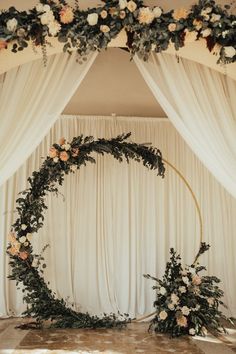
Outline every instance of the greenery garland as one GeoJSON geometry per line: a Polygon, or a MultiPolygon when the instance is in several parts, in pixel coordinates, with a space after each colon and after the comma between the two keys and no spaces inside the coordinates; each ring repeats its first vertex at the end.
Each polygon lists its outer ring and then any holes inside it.
{"type": "Polygon", "coordinates": [[[77,0],[73,8],[69,6],[65,0],[56,1],[50,0],[41,0],[35,7],[27,11],[18,11],[15,6],[0,12],[0,48],[7,48],[8,43],[13,43],[12,52],[23,51],[32,40],[34,47],[41,46],[46,57],[46,46],[48,42],[47,37],[56,37],[58,41],[64,43],[64,51],[71,52],[74,47],[82,57],[92,51],[99,50],[108,46],[109,42],[119,34],[123,28],[127,34],[127,46],[133,56],[136,52],[146,61],[152,51],[161,52],[166,50],[171,42],[177,50],[182,47],[188,42],[192,42],[201,38],[205,40],[208,49],[215,54],[219,55],[218,63],[231,63],[236,61],[236,16],[230,13],[230,5],[220,6],[213,0],[200,0],[189,9],[178,9],[164,12],[162,8],[157,6],[153,8],[144,5],[142,0],[103,0],[104,5],[84,11],[80,9],[77,0]]]}
{"type": "Polygon", "coordinates": [[[173,337],[179,336],[187,334],[193,336],[198,335],[205,336],[209,330],[213,334],[221,333],[226,331],[223,325],[222,320],[228,321],[234,325],[235,319],[226,317],[219,309],[220,305],[226,307],[222,300],[224,294],[217,284],[221,281],[215,276],[199,275],[206,268],[198,263],[199,257],[208,250],[210,246],[202,242],[197,255],[192,265],[187,265],[183,266],[181,263],[181,258],[172,247],[170,250],[171,259],[167,262],[165,273],[161,280],[147,274],[143,276],[156,282],[153,288],[156,292],[156,299],[154,303],[156,314],[151,323],[149,328],[157,332],[168,333],[173,337]]]}
{"type": "Polygon", "coordinates": [[[95,152],[102,155],[107,154],[111,155],[120,162],[132,160],[142,162],[144,166],[150,169],[156,169],[158,175],[164,177],[165,169],[162,160],[161,152],[156,148],[130,142],[127,141],[131,134],[122,134],[110,140],[102,139],[95,140],[91,136],[83,138],[83,135],[73,138],[71,143],[66,142],[64,138],[60,140],[59,144],[55,144],[50,148],[49,155],[43,163],[39,171],[35,171],[28,180],[30,187],[21,193],[21,195],[17,200],[17,206],[18,218],[12,226],[7,252],[10,256],[10,264],[12,271],[9,278],[23,285],[24,300],[27,304],[27,310],[22,314],[36,319],[36,326],[41,326],[45,320],[51,320],[54,327],[90,328],[103,327],[113,327],[125,325],[129,320],[126,314],[120,319],[115,314],[105,315],[101,318],[95,316],[91,316],[87,313],[76,312],[66,304],[65,300],[57,298],[43,278],[43,270],[46,266],[41,255],[33,254],[33,249],[31,244],[32,234],[37,232],[43,226],[44,212],[47,208],[45,200],[46,195],[51,192],[58,193],[58,184],[62,185],[65,175],[74,172],[82,166],[88,163],[95,163],[95,159],[91,154],[95,152]]]}

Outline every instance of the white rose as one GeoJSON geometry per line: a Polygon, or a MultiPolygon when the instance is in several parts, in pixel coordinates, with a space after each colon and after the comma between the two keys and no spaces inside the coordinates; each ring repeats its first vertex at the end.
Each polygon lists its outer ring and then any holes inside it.
{"type": "Polygon", "coordinates": [[[166,311],[162,310],[164,311],[162,311],[159,313],[159,317],[161,320],[165,320],[166,319],[168,315],[166,311]]]}
{"type": "Polygon", "coordinates": [[[31,241],[32,239],[32,234],[31,233],[27,233],[26,237],[28,241],[31,241]]]}
{"type": "Polygon", "coordinates": [[[212,7],[207,7],[204,11],[208,14],[212,11],[212,7]]]}
{"type": "Polygon", "coordinates": [[[159,291],[161,295],[165,295],[166,293],[166,289],[163,287],[161,287],[159,291]]]}
{"type": "Polygon", "coordinates": [[[171,300],[173,304],[178,304],[179,300],[179,298],[176,294],[172,293],[171,296],[171,300]]]}
{"type": "Polygon", "coordinates": [[[56,36],[59,31],[60,31],[61,27],[60,23],[57,21],[55,20],[51,22],[48,25],[49,32],[52,36],[56,36]]]}
{"type": "Polygon", "coordinates": [[[8,31],[13,32],[16,30],[18,23],[18,21],[14,18],[13,18],[7,21],[7,27],[8,31]]]}
{"type": "Polygon", "coordinates": [[[119,6],[121,10],[125,9],[127,6],[127,0],[119,0],[119,6]]]}
{"type": "Polygon", "coordinates": [[[183,314],[183,315],[188,316],[190,312],[190,310],[187,306],[183,306],[181,309],[181,310],[183,314]]]}
{"type": "Polygon", "coordinates": [[[208,12],[207,14],[205,10],[202,10],[200,14],[200,15],[204,17],[204,19],[208,21],[210,19],[210,15],[209,17],[208,12]]]}
{"type": "Polygon", "coordinates": [[[185,284],[189,284],[189,280],[188,277],[184,276],[182,279],[185,284]]]}
{"type": "Polygon", "coordinates": [[[44,12],[44,5],[42,3],[38,3],[36,6],[36,11],[41,13],[44,12]]]}
{"type": "Polygon", "coordinates": [[[23,224],[22,223],[21,228],[22,230],[26,230],[27,229],[27,225],[23,224]]]}
{"type": "Polygon", "coordinates": [[[189,330],[189,334],[193,336],[195,335],[195,329],[194,328],[190,328],[189,330]]]}
{"type": "Polygon", "coordinates": [[[29,244],[30,243],[26,241],[25,243],[24,241],[24,245],[26,248],[29,244]]]}
{"type": "Polygon", "coordinates": [[[226,37],[229,32],[229,30],[226,30],[222,32],[222,37],[225,38],[226,38],[226,37]]]}
{"type": "Polygon", "coordinates": [[[225,49],[224,50],[225,56],[231,58],[235,56],[236,54],[236,49],[232,46],[227,46],[223,48],[225,49]]]}
{"type": "Polygon", "coordinates": [[[150,8],[146,7],[143,7],[139,9],[139,14],[138,19],[140,24],[150,24],[154,19],[154,15],[152,11],[151,12],[150,8]]]}
{"type": "Polygon", "coordinates": [[[97,24],[98,20],[98,14],[96,13],[90,13],[92,14],[88,14],[87,18],[87,22],[88,22],[90,26],[93,26],[97,24]]]}
{"type": "Polygon", "coordinates": [[[175,309],[175,307],[173,303],[169,303],[168,306],[168,307],[171,311],[175,309]]]}
{"type": "Polygon", "coordinates": [[[155,7],[152,12],[153,12],[153,14],[155,18],[159,18],[160,17],[162,13],[162,9],[159,7],[155,7]]]}
{"type": "Polygon", "coordinates": [[[215,22],[219,21],[221,17],[221,15],[213,13],[211,16],[211,17],[210,21],[214,23],[215,22]]]}
{"type": "Polygon", "coordinates": [[[46,12],[52,11],[51,10],[50,6],[46,4],[46,5],[43,6],[43,11],[46,12]]]}
{"type": "Polygon", "coordinates": [[[181,286],[181,288],[180,286],[178,290],[182,293],[186,293],[186,287],[185,286],[181,286]]]}
{"type": "Polygon", "coordinates": [[[25,236],[21,236],[19,239],[20,242],[22,243],[26,242],[26,237],[25,236]]]}
{"type": "Polygon", "coordinates": [[[47,11],[49,12],[44,12],[46,13],[42,14],[40,18],[42,26],[43,25],[48,25],[49,23],[54,21],[55,19],[54,15],[52,11],[47,11]]]}
{"type": "Polygon", "coordinates": [[[202,31],[201,32],[203,38],[207,37],[211,35],[212,31],[210,28],[207,28],[202,31]]]}
{"type": "Polygon", "coordinates": [[[130,12],[134,12],[136,10],[137,6],[137,4],[132,0],[130,0],[129,2],[128,0],[127,7],[130,12]]]}
{"type": "Polygon", "coordinates": [[[56,164],[59,160],[59,158],[58,157],[54,157],[53,160],[56,164]]]}

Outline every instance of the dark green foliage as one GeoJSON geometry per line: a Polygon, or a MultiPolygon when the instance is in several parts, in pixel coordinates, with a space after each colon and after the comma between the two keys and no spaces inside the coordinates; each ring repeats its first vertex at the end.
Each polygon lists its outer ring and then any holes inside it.
{"type": "Polygon", "coordinates": [[[226,331],[222,324],[222,319],[227,320],[233,323],[233,319],[225,317],[219,308],[219,304],[225,306],[222,301],[223,291],[216,285],[221,282],[216,276],[200,276],[199,273],[207,268],[201,266],[197,263],[199,256],[209,249],[210,246],[202,242],[199,251],[192,265],[183,267],[181,263],[181,257],[175,252],[173,248],[170,249],[170,260],[167,264],[163,279],[158,279],[153,277],[148,274],[143,277],[154,280],[156,284],[153,288],[156,292],[157,297],[154,303],[156,310],[156,315],[149,327],[157,332],[169,333],[173,337],[187,334],[194,335],[200,335],[205,336],[207,329],[212,333],[226,331]]]}
{"type": "MultiPolygon", "coordinates": [[[[23,285],[24,300],[27,304],[27,309],[23,315],[32,317],[36,319],[37,326],[41,326],[44,320],[52,320],[52,326],[63,328],[67,327],[76,328],[120,327],[126,324],[129,320],[128,315],[117,316],[113,314],[108,315],[106,314],[101,318],[95,316],[91,316],[87,313],[79,313],[70,308],[63,299],[57,299],[55,295],[49,288],[43,278],[43,270],[46,266],[43,256],[34,254],[30,241],[32,233],[36,233],[43,225],[44,216],[44,212],[47,208],[45,198],[46,195],[51,192],[58,193],[58,185],[62,184],[66,175],[88,163],[96,163],[95,158],[90,155],[94,153],[105,154],[109,154],[120,162],[134,160],[140,162],[149,169],[153,169],[157,170],[157,174],[164,177],[165,169],[162,160],[161,152],[156,148],[130,142],[127,141],[131,134],[122,134],[110,140],[104,139],[100,139],[96,140],[92,137],[83,137],[83,135],[74,138],[70,144],[65,142],[60,144],[54,144],[52,149],[55,156],[47,157],[38,171],[33,172],[32,176],[28,178],[29,188],[22,192],[17,200],[17,206],[18,218],[12,226],[12,231],[8,248],[8,252],[10,256],[10,264],[12,271],[9,278],[23,285]],[[67,160],[63,160],[63,153],[67,160]]],[[[42,253],[46,250],[46,245],[42,253]]]]}

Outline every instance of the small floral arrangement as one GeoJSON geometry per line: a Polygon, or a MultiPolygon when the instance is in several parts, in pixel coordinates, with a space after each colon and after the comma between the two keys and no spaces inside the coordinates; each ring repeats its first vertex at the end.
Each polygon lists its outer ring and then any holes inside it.
{"type": "Polygon", "coordinates": [[[12,52],[23,51],[32,42],[34,49],[41,45],[45,59],[48,37],[56,37],[58,41],[64,44],[64,51],[70,52],[75,48],[80,55],[86,55],[91,51],[99,50],[108,46],[109,42],[119,34],[123,28],[127,34],[127,46],[132,55],[138,53],[145,61],[152,51],[159,52],[165,51],[172,43],[177,50],[189,42],[193,42],[202,38],[206,41],[207,48],[214,54],[218,55],[218,63],[231,63],[236,61],[236,16],[231,13],[231,7],[227,3],[223,8],[213,0],[200,0],[189,9],[181,8],[164,12],[162,8],[158,6],[153,7],[145,6],[142,0],[102,0],[104,5],[86,10],[80,10],[77,0],[73,8],[64,0],[41,0],[38,4],[27,11],[18,11],[15,7],[11,7],[7,10],[0,12],[0,49],[7,49],[8,43],[12,43],[12,52]]]}
{"type": "Polygon", "coordinates": [[[151,322],[150,328],[158,332],[169,333],[174,337],[188,334],[192,336],[197,335],[205,336],[208,330],[212,332],[221,332],[225,330],[221,322],[222,319],[230,321],[233,325],[234,319],[225,317],[219,309],[219,304],[226,307],[222,300],[223,292],[217,285],[220,281],[216,276],[201,276],[200,272],[207,269],[203,266],[199,265],[198,260],[199,256],[209,249],[210,246],[203,243],[201,243],[200,249],[192,265],[183,267],[181,263],[181,257],[175,252],[173,248],[170,249],[170,261],[167,263],[165,273],[162,279],[158,279],[147,274],[143,276],[154,281],[158,284],[152,287],[157,293],[157,297],[154,303],[156,310],[156,316],[151,322]]]}

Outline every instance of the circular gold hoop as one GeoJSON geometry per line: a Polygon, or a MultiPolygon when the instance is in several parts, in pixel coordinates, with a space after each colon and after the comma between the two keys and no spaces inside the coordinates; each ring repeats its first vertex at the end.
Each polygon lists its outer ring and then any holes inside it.
{"type": "MultiPolygon", "coordinates": [[[[189,191],[190,192],[194,202],[197,212],[199,220],[200,232],[200,246],[203,241],[203,220],[199,204],[195,194],[194,193],[189,183],[183,175],[174,165],[164,158],[162,158],[163,162],[174,170],[177,174],[182,180],[189,191]]],[[[134,320],[133,322],[140,322],[153,316],[156,314],[156,311],[150,314],[146,315],[134,320]]]]}

